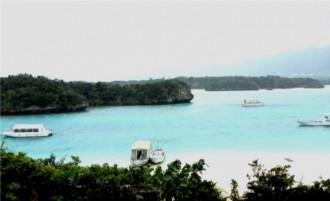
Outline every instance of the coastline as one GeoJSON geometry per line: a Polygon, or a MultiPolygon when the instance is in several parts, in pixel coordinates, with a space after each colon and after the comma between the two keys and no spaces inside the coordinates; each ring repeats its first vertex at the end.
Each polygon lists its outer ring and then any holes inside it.
{"type": "MultiPolygon", "coordinates": [[[[313,153],[285,152],[246,152],[224,151],[202,151],[204,152],[186,153],[167,154],[164,163],[161,164],[163,170],[167,168],[167,165],[177,159],[178,159],[182,162],[182,166],[187,163],[191,164],[198,161],[200,159],[204,159],[206,164],[205,169],[202,176],[204,179],[213,181],[224,193],[230,193],[230,184],[232,179],[236,180],[238,184],[238,190],[241,196],[246,189],[246,184],[248,183],[247,174],[252,174],[252,169],[248,164],[257,159],[260,164],[264,165],[264,169],[268,170],[279,165],[281,166],[290,165],[289,173],[295,176],[295,180],[297,184],[300,182],[307,185],[311,184],[321,178],[326,179],[330,178],[330,163],[328,159],[330,158],[330,153],[313,153]]],[[[101,164],[107,163],[110,165],[116,164],[121,167],[128,167],[130,164],[128,155],[124,159],[123,156],[115,155],[104,158],[100,156],[99,158],[91,157],[92,160],[86,158],[85,161],[82,157],[82,165],[101,164]]]]}

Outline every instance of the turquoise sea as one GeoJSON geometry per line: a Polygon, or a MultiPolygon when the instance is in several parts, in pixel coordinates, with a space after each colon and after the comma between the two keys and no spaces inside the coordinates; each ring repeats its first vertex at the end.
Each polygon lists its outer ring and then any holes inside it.
{"type": "Polygon", "coordinates": [[[324,113],[330,113],[330,85],[322,89],[285,89],[246,91],[207,92],[203,90],[193,90],[194,98],[192,102],[188,104],[145,106],[123,106],[90,108],[86,112],[39,115],[7,116],[1,116],[1,130],[11,127],[15,124],[25,123],[30,124],[37,124],[41,123],[53,130],[53,136],[49,137],[20,139],[16,138],[3,138],[6,147],[15,152],[24,152],[34,158],[49,157],[52,152],[59,158],[72,155],[79,156],[83,163],[92,163],[96,161],[109,161],[109,163],[128,164],[130,156],[130,147],[135,140],[146,139],[152,140],[155,145],[160,144],[166,151],[167,155],[175,155],[179,153],[193,153],[206,151],[271,152],[330,153],[330,127],[301,127],[296,123],[297,119],[322,119],[324,113]],[[266,103],[264,107],[245,108],[240,105],[244,99],[258,99],[266,103]]]}

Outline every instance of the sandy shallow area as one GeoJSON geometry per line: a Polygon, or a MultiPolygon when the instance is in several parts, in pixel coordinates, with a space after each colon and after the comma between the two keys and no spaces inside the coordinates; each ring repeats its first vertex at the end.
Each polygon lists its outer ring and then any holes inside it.
{"type": "MultiPolygon", "coordinates": [[[[269,169],[277,166],[278,165],[290,165],[290,174],[295,175],[295,180],[298,182],[302,182],[305,184],[312,184],[313,181],[317,181],[321,177],[325,179],[330,178],[330,153],[278,153],[244,152],[228,152],[214,151],[216,152],[206,151],[208,152],[190,153],[185,153],[167,154],[167,157],[165,161],[161,166],[166,170],[167,164],[177,159],[181,160],[182,164],[188,163],[191,164],[198,161],[200,159],[204,159],[207,165],[206,169],[203,173],[203,178],[216,182],[218,187],[226,193],[230,193],[230,185],[231,179],[235,179],[238,183],[239,187],[239,192],[242,193],[246,190],[246,185],[248,181],[247,174],[252,174],[252,169],[248,164],[254,160],[258,159],[260,164],[264,164],[264,168],[269,169]]],[[[123,167],[129,166],[129,155],[126,160],[119,156],[109,156],[107,159],[94,157],[94,159],[82,160],[82,164],[84,165],[109,163],[111,165],[115,163],[123,167]]]]}

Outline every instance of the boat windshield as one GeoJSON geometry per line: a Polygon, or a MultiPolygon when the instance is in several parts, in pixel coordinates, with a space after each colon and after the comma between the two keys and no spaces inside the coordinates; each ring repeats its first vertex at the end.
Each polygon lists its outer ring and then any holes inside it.
{"type": "Polygon", "coordinates": [[[133,150],[132,153],[132,159],[135,160],[142,160],[147,158],[147,150],[142,150],[142,149],[140,150],[133,150]]]}
{"type": "Polygon", "coordinates": [[[137,153],[137,159],[140,160],[145,159],[147,156],[147,151],[145,150],[138,150],[137,153]]]}

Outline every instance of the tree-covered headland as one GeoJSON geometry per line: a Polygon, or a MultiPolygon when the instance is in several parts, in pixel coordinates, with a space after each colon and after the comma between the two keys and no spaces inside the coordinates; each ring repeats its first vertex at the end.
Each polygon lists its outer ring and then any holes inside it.
{"type": "Polygon", "coordinates": [[[103,82],[92,83],[84,82],[70,82],[69,85],[73,89],[80,94],[84,95],[87,99],[90,105],[94,106],[103,105],[154,105],[161,104],[184,103],[190,102],[193,98],[190,87],[183,82],[176,79],[171,79],[167,80],[160,80],[141,83],[133,84],[118,84],[115,82],[109,82],[111,83],[103,82]]]}
{"type": "Polygon", "coordinates": [[[65,162],[64,158],[58,161],[54,155],[44,159],[33,159],[22,153],[13,153],[1,147],[0,169],[1,179],[1,200],[7,201],[41,201],[45,200],[56,201],[88,201],[92,200],[105,201],[112,200],[121,201],[135,201],[139,200],[150,201],[261,201],[330,201],[330,179],[321,179],[308,186],[296,181],[294,175],[289,174],[290,166],[277,166],[269,170],[265,169],[257,160],[251,163],[252,173],[247,175],[249,180],[246,186],[246,190],[241,196],[238,192],[238,186],[235,180],[231,180],[232,192],[223,192],[214,182],[202,179],[202,174],[205,169],[205,161],[201,159],[196,163],[183,165],[178,159],[168,164],[165,170],[160,167],[143,166],[139,167],[120,167],[116,165],[110,166],[106,163],[102,165],[81,166],[78,157],[72,156],[70,162],[65,162]]]}
{"type": "Polygon", "coordinates": [[[181,81],[175,79],[167,80],[161,80],[156,82],[140,84],[119,85],[114,83],[100,82],[95,83],[87,82],[65,82],[61,80],[52,80],[42,76],[33,77],[32,75],[24,74],[14,76],[10,76],[6,78],[1,78],[1,114],[5,115],[10,114],[30,114],[43,113],[62,112],[79,111],[84,110],[89,106],[136,105],[170,104],[177,103],[185,103],[190,102],[193,98],[190,87],[181,81]]]}
{"type": "Polygon", "coordinates": [[[82,95],[78,93],[66,83],[60,80],[51,80],[42,76],[35,77],[25,74],[14,76],[10,76],[7,78],[1,78],[1,114],[18,114],[41,113],[69,111],[76,111],[85,110],[88,105],[86,98],[82,95]]]}
{"type": "Polygon", "coordinates": [[[288,78],[276,76],[251,77],[239,76],[227,76],[225,77],[178,77],[178,79],[188,84],[193,89],[204,89],[208,91],[217,91],[240,90],[248,90],[271,89],[276,89],[299,88],[323,88],[324,86],[317,80],[309,78],[288,78]]]}

